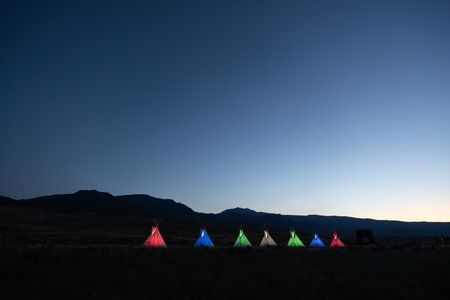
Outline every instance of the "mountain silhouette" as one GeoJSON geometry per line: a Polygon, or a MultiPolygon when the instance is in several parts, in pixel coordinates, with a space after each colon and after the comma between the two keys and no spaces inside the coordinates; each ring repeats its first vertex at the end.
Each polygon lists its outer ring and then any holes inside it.
{"type": "Polygon", "coordinates": [[[10,204],[8,205],[12,205],[16,202],[12,199],[7,197],[1,196],[0,197],[0,205],[3,205],[1,204],[5,205],[10,204]]]}
{"type": "MultiPolygon", "coordinates": [[[[145,195],[134,195],[114,196],[108,193],[91,190],[81,190],[73,194],[64,194],[45,196],[24,200],[16,201],[12,200],[15,205],[36,207],[45,210],[70,214],[91,213],[102,215],[132,215],[150,217],[168,217],[185,219],[194,218],[195,212],[184,204],[178,203],[170,199],[161,199],[145,195]]],[[[11,204],[10,200],[7,204],[11,204]]]]}
{"type": "Polygon", "coordinates": [[[223,215],[240,214],[248,216],[257,217],[267,214],[268,213],[258,212],[257,212],[248,208],[244,208],[236,207],[236,208],[224,210],[219,214],[223,215]]]}
{"type": "MultiPolygon", "coordinates": [[[[364,228],[371,228],[377,235],[390,236],[431,236],[450,235],[450,223],[440,222],[409,222],[378,220],[339,216],[301,215],[285,215],[255,211],[247,208],[238,208],[228,209],[217,214],[196,212],[187,206],[183,204],[170,199],[162,199],[143,194],[116,196],[107,193],[94,190],[81,190],[75,193],[45,196],[29,199],[17,200],[0,196],[0,206],[13,206],[19,208],[35,208],[45,211],[61,213],[68,216],[89,213],[101,216],[135,216],[153,218],[166,218],[174,220],[188,220],[204,222],[231,224],[249,224],[284,229],[293,228],[300,231],[307,232],[329,233],[335,230],[345,234],[353,234],[354,230],[364,228]]],[[[20,209],[15,209],[14,214],[20,214],[20,209]]],[[[28,210],[22,215],[31,215],[28,210]]]]}

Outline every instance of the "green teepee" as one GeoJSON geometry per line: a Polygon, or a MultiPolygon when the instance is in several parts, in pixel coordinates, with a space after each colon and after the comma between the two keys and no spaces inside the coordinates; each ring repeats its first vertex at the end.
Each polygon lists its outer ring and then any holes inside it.
{"type": "Polygon", "coordinates": [[[289,240],[287,245],[290,247],[304,247],[304,245],[303,243],[296,234],[294,230],[291,230],[290,233],[291,236],[289,240]]]}
{"type": "Polygon", "coordinates": [[[250,242],[245,235],[243,229],[240,229],[239,234],[234,244],[234,247],[250,247],[252,246],[250,242]]]}

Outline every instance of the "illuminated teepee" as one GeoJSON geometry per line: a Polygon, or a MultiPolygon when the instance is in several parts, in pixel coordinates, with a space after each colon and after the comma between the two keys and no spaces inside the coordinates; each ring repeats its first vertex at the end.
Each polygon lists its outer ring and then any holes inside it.
{"type": "Polygon", "coordinates": [[[262,240],[260,244],[261,247],[266,247],[277,246],[276,242],[273,239],[270,235],[267,229],[266,230],[265,228],[264,233],[262,240]]]}
{"type": "Polygon", "coordinates": [[[333,237],[331,242],[330,247],[345,247],[344,243],[340,240],[338,236],[336,231],[333,232],[333,237]]]}
{"type": "Polygon", "coordinates": [[[325,247],[325,245],[322,241],[318,235],[319,234],[314,234],[313,240],[311,241],[310,246],[311,247],[325,247]]]}
{"type": "Polygon", "coordinates": [[[291,236],[289,240],[287,245],[290,247],[304,247],[304,245],[303,243],[296,234],[295,231],[296,230],[291,230],[290,233],[291,236]]]}
{"type": "Polygon", "coordinates": [[[166,245],[162,236],[158,228],[158,224],[154,225],[156,226],[152,226],[151,233],[150,235],[145,242],[144,241],[143,247],[155,247],[157,248],[166,247],[166,245]]]}
{"type": "Polygon", "coordinates": [[[205,229],[206,228],[201,228],[200,232],[200,236],[195,243],[194,247],[213,247],[214,245],[208,234],[205,229]]]}
{"type": "Polygon", "coordinates": [[[239,234],[234,244],[234,247],[250,247],[252,246],[250,242],[245,235],[243,229],[240,229],[239,234]]]}

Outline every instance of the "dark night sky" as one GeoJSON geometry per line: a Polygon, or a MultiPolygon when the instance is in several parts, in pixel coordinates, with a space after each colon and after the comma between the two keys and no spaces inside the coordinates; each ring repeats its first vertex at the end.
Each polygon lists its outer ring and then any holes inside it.
{"type": "Polygon", "coordinates": [[[20,198],[92,188],[117,194],[144,193],[180,201],[199,211],[215,212],[230,207],[241,206],[266,211],[294,214],[330,214],[406,220],[450,220],[450,2],[445,0],[309,1],[117,1],[4,1],[0,5],[0,169],[0,194],[20,198]]]}

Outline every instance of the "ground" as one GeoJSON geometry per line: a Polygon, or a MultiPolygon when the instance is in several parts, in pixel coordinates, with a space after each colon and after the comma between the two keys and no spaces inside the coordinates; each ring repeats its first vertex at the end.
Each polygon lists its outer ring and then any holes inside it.
{"type": "Polygon", "coordinates": [[[238,250],[230,248],[211,249],[173,248],[157,250],[134,247],[75,247],[44,247],[34,248],[23,246],[0,249],[0,299],[231,299],[278,299],[285,298],[308,299],[394,299],[447,299],[450,294],[450,249],[415,248],[383,249],[362,249],[358,248],[334,250],[292,249],[287,248],[238,250]]]}

